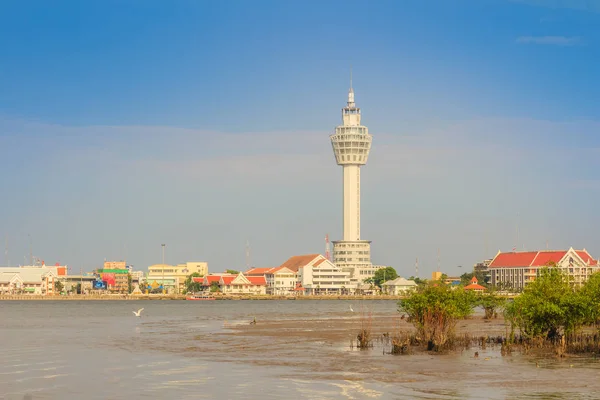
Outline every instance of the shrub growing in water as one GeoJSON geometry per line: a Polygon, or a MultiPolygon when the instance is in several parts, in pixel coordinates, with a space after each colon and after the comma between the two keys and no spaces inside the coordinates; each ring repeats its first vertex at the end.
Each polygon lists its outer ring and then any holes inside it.
{"type": "Polygon", "coordinates": [[[429,350],[440,350],[453,335],[456,322],[471,315],[474,307],[477,303],[477,299],[474,293],[460,289],[452,289],[445,285],[429,285],[412,293],[406,298],[399,301],[399,311],[408,314],[410,320],[417,330],[417,336],[426,343],[429,350]]]}
{"type": "Polygon", "coordinates": [[[589,297],[584,290],[578,290],[570,284],[569,277],[556,268],[545,268],[540,271],[540,275],[532,282],[527,285],[523,291],[505,310],[505,314],[513,329],[518,327],[523,337],[531,339],[541,339],[558,340],[561,334],[567,334],[572,333],[581,328],[590,317],[589,308],[589,297]]]}

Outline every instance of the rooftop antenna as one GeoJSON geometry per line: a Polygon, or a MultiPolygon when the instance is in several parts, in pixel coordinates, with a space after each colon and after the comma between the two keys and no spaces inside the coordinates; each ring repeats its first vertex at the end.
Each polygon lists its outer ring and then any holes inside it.
{"type": "Polygon", "coordinates": [[[516,232],[516,239],[515,250],[516,248],[518,252],[519,242],[519,213],[517,213],[517,217],[516,232]]]}
{"type": "Polygon", "coordinates": [[[485,234],[485,249],[484,260],[487,259],[487,258],[489,254],[489,245],[488,232],[486,229],[485,234]]]}

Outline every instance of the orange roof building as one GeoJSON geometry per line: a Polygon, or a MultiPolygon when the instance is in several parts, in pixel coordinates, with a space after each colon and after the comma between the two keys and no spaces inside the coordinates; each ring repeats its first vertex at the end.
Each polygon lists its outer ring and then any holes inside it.
{"type": "Polygon", "coordinates": [[[486,290],[487,289],[483,286],[478,284],[478,281],[476,277],[474,276],[473,276],[470,282],[470,284],[464,287],[464,290],[469,290],[477,292],[482,292],[486,290]]]}
{"type": "Polygon", "coordinates": [[[552,267],[559,268],[566,274],[572,277],[574,283],[579,285],[585,283],[591,274],[600,270],[598,260],[594,259],[585,249],[581,250],[576,250],[571,248],[568,250],[555,250],[535,251],[513,252],[499,252],[493,259],[488,267],[491,275],[491,284],[495,286],[506,286],[513,289],[523,289],[530,282],[534,281],[540,270],[545,267],[552,267]]]}

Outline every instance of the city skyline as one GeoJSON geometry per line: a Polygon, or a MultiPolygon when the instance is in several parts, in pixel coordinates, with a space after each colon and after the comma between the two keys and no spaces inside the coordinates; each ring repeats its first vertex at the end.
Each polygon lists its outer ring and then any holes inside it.
{"type": "Polygon", "coordinates": [[[394,267],[403,276],[413,275],[417,256],[422,278],[437,268],[438,248],[443,272],[464,273],[476,262],[510,249],[585,248],[598,255],[596,228],[600,223],[594,205],[600,190],[599,155],[600,141],[600,84],[596,78],[599,9],[594,2],[467,0],[451,4],[442,1],[350,2],[283,4],[276,2],[214,4],[185,2],[107,2],[83,5],[69,0],[51,6],[13,3],[0,5],[0,65],[0,130],[4,199],[0,214],[2,240],[8,239],[8,257],[14,266],[32,253],[52,265],[56,262],[90,270],[106,260],[125,259],[140,270],[161,261],[161,243],[166,243],[165,262],[208,261],[210,271],[245,268],[246,240],[251,244],[253,265],[264,267],[279,265],[291,255],[326,251],[323,237],[341,238],[341,170],[334,162],[329,142],[347,91],[350,65],[365,124],[376,138],[363,179],[361,235],[374,242],[372,260],[394,267]]]}

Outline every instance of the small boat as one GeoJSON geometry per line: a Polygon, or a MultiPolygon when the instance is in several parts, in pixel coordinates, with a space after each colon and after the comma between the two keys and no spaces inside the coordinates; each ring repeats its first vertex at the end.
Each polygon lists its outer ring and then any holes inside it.
{"type": "Polygon", "coordinates": [[[203,294],[195,294],[186,297],[186,300],[216,300],[216,298],[209,295],[203,294]]]}

